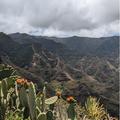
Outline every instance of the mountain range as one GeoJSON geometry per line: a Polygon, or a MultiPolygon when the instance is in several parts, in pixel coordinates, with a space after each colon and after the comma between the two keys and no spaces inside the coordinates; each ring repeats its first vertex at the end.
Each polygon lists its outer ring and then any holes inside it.
{"type": "Polygon", "coordinates": [[[51,88],[57,89],[56,86],[64,90],[64,95],[74,95],[78,101],[83,104],[87,96],[95,96],[100,99],[100,102],[105,104],[104,105],[109,112],[109,113],[116,116],[119,112],[118,108],[119,102],[118,97],[119,99],[119,66],[118,68],[119,60],[119,37],[117,36],[110,37],[96,38],[80,37],[76,36],[65,38],[48,37],[42,36],[35,36],[23,33],[6,34],[1,32],[0,35],[0,61],[4,63],[4,64],[8,64],[12,66],[16,69],[19,74],[36,83],[40,86],[41,81],[47,81],[51,88]]]}

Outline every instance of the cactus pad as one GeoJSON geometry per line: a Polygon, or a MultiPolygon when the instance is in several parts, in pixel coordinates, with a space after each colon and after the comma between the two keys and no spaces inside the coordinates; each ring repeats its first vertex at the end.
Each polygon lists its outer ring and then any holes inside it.
{"type": "Polygon", "coordinates": [[[49,98],[45,100],[45,104],[49,105],[54,103],[58,100],[58,96],[54,96],[54,97],[49,98]]]}

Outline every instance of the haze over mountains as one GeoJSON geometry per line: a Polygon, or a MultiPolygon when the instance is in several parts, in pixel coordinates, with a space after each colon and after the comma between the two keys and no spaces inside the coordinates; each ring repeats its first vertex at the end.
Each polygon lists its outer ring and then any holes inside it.
{"type": "Polygon", "coordinates": [[[87,96],[92,95],[101,98],[101,103],[102,101],[110,113],[114,115],[118,115],[118,97],[119,87],[118,82],[119,84],[118,72],[119,68],[118,67],[119,58],[118,54],[119,50],[119,37],[117,36],[101,38],[97,38],[79,37],[75,36],[66,38],[44,37],[40,36],[33,36],[28,34],[24,34],[18,33],[10,34],[0,33],[0,55],[3,62],[11,65],[16,68],[18,72],[34,82],[37,82],[33,79],[35,75],[38,81],[43,80],[49,82],[50,86],[54,88],[57,86],[64,87],[65,95],[70,94],[76,96],[77,100],[83,103],[87,96]]]}

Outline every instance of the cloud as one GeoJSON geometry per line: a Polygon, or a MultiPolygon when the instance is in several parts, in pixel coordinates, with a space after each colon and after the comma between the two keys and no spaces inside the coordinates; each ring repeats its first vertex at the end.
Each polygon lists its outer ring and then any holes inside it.
{"type": "Polygon", "coordinates": [[[74,35],[85,36],[91,36],[95,37],[100,36],[105,36],[114,34],[119,32],[118,27],[117,27],[119,23],[119,0],[59,0],[33,0],[2,0],[0,2],[0,31],[7,32],[7,33],[16,32],[25,32],[35,34],[53,36],[70,36],[74,35]]]}
{"type": "Polygon", "coordinates": [[[82,35],[83,36],[94,37],[98,37],[105,36],[103,37],[107,36],[105,37],[110,36],[111,36],[120,34],[118,23],[119,25],[119,23],[118,19],[117,21],[112,22],[108,24],[104,24],[104,25],[90,31],[88,30],[82,30],[79,32],[77,33],[79,33],[78,36],[82,35]]]}

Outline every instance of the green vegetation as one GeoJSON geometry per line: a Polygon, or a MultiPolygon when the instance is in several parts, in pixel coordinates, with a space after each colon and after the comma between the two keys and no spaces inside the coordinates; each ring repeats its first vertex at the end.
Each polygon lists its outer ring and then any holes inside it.
{"type": "Polygon", "coordinates": [[[9,66],[1,65],[2,67],[1,66],[0,75],[2,72],[2,76],[0,82],[0,120],[111,120],[111,119],[108,114],[105,110],[103,106],[100,105],[99,101],[96,100],[96,98],[90,97],[88,98],[84,107],[80,106],[74,98],[75,97],[67,95],[70,97],[65,98],[62,96],[62,92],[59,90],[56,91],[56,95],[49,97],[46,91],[47,87],[45,82],[42,91],[37,92],[35,86],[33,82],[30,82],[24,78],[20,77],[22,76],[17,76],[15,71],[14,70],[14,69],[9,66]],[[6,69],[9,70],[7,75],[6,73],[6,69]]]}

